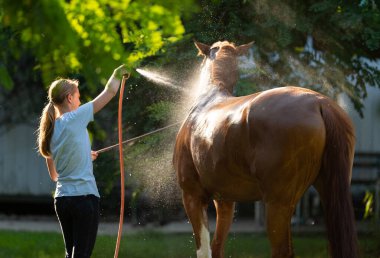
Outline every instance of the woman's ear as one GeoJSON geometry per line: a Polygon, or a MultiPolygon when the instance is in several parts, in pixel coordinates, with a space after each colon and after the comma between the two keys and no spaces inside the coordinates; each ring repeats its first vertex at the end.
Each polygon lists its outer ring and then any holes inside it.
{"type": "Polygon", "coordinates": [[[247,44],[241,45],[237,47],[236,46],[237,55],[243,55],[247,54],[248,50],[251,48],[254,43],[254,41],[251,42],[247,44]]]}
{"type": "Polygon", "coordinates": [[[207,45],[196,41],[194,41],[195,46],[196,46],[199,51],[198,55],[209,56],[210,52],[210,46],[207,45]]]}
{"type": "Polygon", "coordinates": [[[71,104],[72,103],[73,95],[69,94],[66,96],[66,98],[69,104],[71,104]]]}

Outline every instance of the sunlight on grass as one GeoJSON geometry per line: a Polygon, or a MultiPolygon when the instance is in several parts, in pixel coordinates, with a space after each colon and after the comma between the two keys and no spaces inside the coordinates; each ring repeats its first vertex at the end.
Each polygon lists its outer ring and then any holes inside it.
{"type": "MultiPolygon", "coordinates": [[[[119,254],[119,257],[140,258],[154,257],[157,258],[196,258],[195,245],[192,234],[165,234],[146,231],[134,234],[127,235],[122,238],[119,254]]],[[[0,231],[0,258],[15,258],[33,257],[38,258],[60,258],[64,256],[64,249],[62,236],[58,233],[21,232],[0,231]]],[[[265,235],[261,234],[230,234],[226,247],[225,258],[270,258],[269,243],[265,235]]],[[[327,244],[323,235],[303,235],[294,237],[294,245],[297,258],[323,258],[327,257],[327,244]]],[[[113,257],[116,239],[116,236],[106,236],[102,235],[98,237],[92,257],[96,258],[113,257]]],[[[378,253],[378,242],[376,237],[366,236],[361,237],[360,244],[363,251],[363,257],[379,257],[378,253]]]]}

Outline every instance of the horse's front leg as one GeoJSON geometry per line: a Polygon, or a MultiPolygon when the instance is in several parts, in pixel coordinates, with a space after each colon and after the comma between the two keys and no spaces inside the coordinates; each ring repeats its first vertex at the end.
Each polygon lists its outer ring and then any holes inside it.
{"type": "Polygon", "coordinates": [[[294,206],[271,203],[266,203],[266,215],[267,233],[270,241],[272,254],[272,258],[290,258],[294,257],[292,242],[291,237],[291,225],[290,223],[292,215],[294,211],[294,206]]]}
{"type": "Polygon", "coordinates": [[[216,228],[212,243],[212,258],[224,258],[224,247],[229,231],[233,218],[235,203],[230,201],[214,200],[216,211],[217,216],[216,221],[216,228]]]}
{"type": "Polygon", "coordinates": [[[190,192],[183,191],[182,196],[185,209],[188,217],[192,225],[196,244],[197,250],[197,258],[211,258],[210,240],[210,236],[208,226],[208,221],[207,212],[208,202],[203,198],[199,194],[199,192],[194,192],[190,193],[190,192]]]}

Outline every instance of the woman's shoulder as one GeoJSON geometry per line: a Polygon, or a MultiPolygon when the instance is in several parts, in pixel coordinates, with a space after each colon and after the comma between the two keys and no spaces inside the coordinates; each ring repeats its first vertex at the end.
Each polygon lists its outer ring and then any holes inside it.
{"type": "Polygon", "coordinates": [[[90,101],[78,107],[77,109],[70,112],[65,113],[64,115],[66,119],[71,120],[72,120],[78,117],[87,116],[92,115],[93,111],[93,105],[91,101],[90,101]]]}
{"type": "Polygon", "coordinates": [[[89,114],[93,113],[93,102],[91,101],[88,102],[80,106],[74,111],[71,111],[75,113],[73,114],[87,113],[91,113],[89,114]]]}

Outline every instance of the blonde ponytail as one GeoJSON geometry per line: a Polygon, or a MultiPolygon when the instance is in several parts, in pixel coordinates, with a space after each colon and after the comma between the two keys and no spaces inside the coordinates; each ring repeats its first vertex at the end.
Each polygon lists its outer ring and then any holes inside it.
{"type": "Polygon", "coordinates": [[[55,105],[60,105],[64,103],[65,99],[68,94],[73,94],[78,86],[78,81],[69,79],[58,79],[51,84],[49,88],[48,97],[49,102],[44,108],[40,119],[40,123],[38,131],[38,145],[40,154],[44,157],[47,158],[51,156],[50,144],[52,136],[54,131],[54,127],[56,116],[55,109],[55,105]]]}
{"type": "Polygon", "coordinates": [[[40,151],[41,155],[47,158],[51,155],[50,148],[50,143],[52,135],[54,130],[55,114],[55,110],[54,106],[52,102],[50,102],[44,107],[40,121],[40,123],[38,137],[39,153],[40,151]]]}

